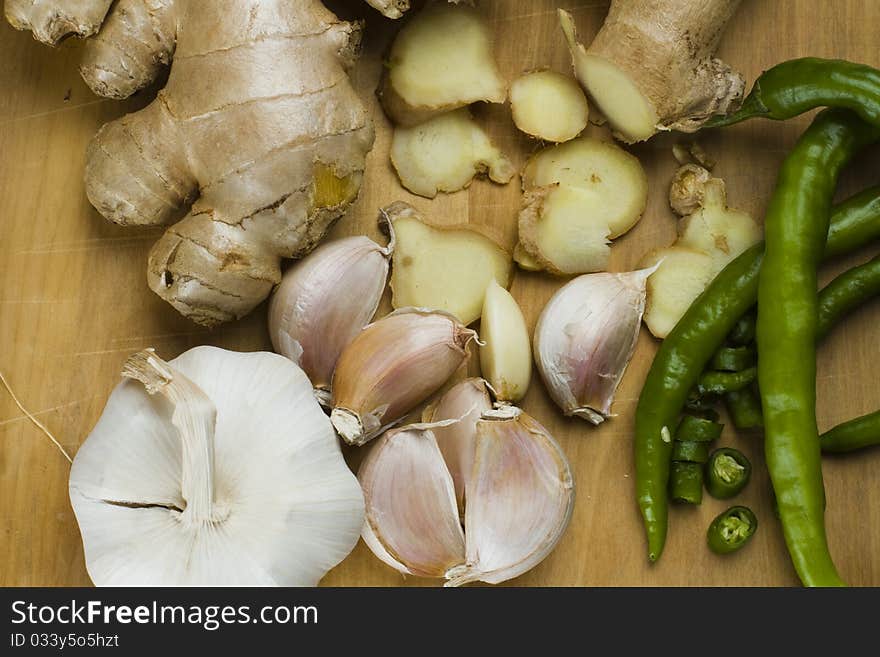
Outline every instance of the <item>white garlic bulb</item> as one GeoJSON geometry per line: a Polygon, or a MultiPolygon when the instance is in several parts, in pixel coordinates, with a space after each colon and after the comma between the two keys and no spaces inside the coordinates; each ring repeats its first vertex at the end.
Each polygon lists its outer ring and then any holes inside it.
{"type": "Polygon", "coordinates": [[[299,364],[311,380],[322,403],[328,400],[333,371],[343,350],[371,320],[378,307],[385,289],[394,242],[393,232],[391,241],[385,249],[363,235],[326,242],[287,271],[270,302],[268,327],[274,350],[299,364]]]}
{"type": "Polygon", "coordinates": [[[579,276],[561,288],[550,300],[539,317],[534,336],[534,349],[537,366],[551,397],[567,416],[576,416],[598,425],[611,415],[611,405],[617,388],[634,351],[645,306],[647,280],[656,267],[625,273],[596,273],[579,276]]]}
{"type": "Polygon", "coordinates": [[[569,523],[574,501],[574,486],[569,464],[557,443],[540,424],[516,407],[504,406],[497,411],[486,411],[475,425],[473,472],[466,485],[464,527],[460,523],[454,482],[434,432],[451,426],[457,420],[413,425],[386,432],[372,448],[357,474],[365,495],[366,517],[362,537],[377,557],[400,572],[424,577],[445,578],[449,587],[476,581],[499,584],[532,569],[552,551],[569,523]]]}
{"type": "Polygon", "coordinates": [[[365,328],[343,352],[337,364],[332,383],[332,407],[331,420],[338,433],[350,445],[363,445],[399,420],[443,386],[468,357],[468,345],[476,336],[476,332],[467,328],[449,313],[427,309],[407,308],[396,311],[365,328]]]}
{"type": "Polygon", "coordinates": [[[130,358],[123,373],[128,379],[116,386],[98,423],[76,455],[69,480],[70,499],[82,533],[87,569],[95,585],[145,586],[313,586],[354,548],[363,523],[363,498],[356,479],[345,464],[332,428],[314,397],[310,382],[300,368],[281,356],[267,353],[236,353],[212,347],[197,347],[166,364],[149,349],[130,358]]]}

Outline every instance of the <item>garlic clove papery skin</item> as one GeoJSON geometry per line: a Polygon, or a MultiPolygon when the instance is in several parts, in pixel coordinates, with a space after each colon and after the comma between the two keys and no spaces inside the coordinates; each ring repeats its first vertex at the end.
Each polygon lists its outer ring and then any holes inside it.
{"type": "Polygon", "coordinates": [[[416,424],[386,432],[370,450],[357,475],[364,493],[366,509],[362,536],[367,544],[381,560],[403,573],[426,577],[442,578],[447,571],[464,563],[465,553],[465,539],[459,519],[452,478],[444,461],[433,432],[434,424],[416,424]]]}
{"type": "Polygon", "coordinates": [[[472,474],[475,449],[476,424],[484,411],[492,410],[493,406],[485,381],[480,378],[470,378],[460,382],[448,390],[438,401],[426,410],[424,418],[425,422],[439,422],[447,420],[459,420],[449,426],[433,428],[433,433],[453,480],[460,517],[464,517],[465,501],[465,492],[472,474]]]}
{"type": "Polygon", "coordinates": [[[362,445],[376,437],[443,386],[468,357],[467,345],[476,337],[476,332],[465,327],[451,314],[426,309],[408,308],[396,311],[365,328],[343,352],[337,364],[332,383],[332,406],[331,421],[339,434],[349,445],[362,445]]]}
{"type": "Polygon", "coordinates": [[[472,476],[476,434],[476,422],[481,418],[482,413],[493,408],[492,398],[485,380],[474,376],[457,383],[426,409],[423,418],[425,422],[440,423],[446,421],[452,422],[447,426],[437,426],[432,430],[453,480],[460,517],[464,518],[465,494],[469,480],[472,476]]]}
{"type": "Polygon", "coordinates": [[[331,241],[322,245],[286,272],[270,301],[268,327],[274,350],[300,365],[323,398],[327,397],[336,363],[343,350],[371,320],[377,310],[386,286],[393,241],[385,249],[363,235],[331,241]]]}
{"type": "Polygon", "coordinates": [[[475,581],[497,584],[523,574],[539,563],[553,550],[569,524],[574,502],[574,483],[569,464],[560,447],[545,428],[519,408],[503,405],[498,410],[485,412],[476,426],[477,432],[474,471],[467,493],[465,525],[467,559],[465,564],[448,572],[446,586],[456,586],[475,581]]]}
{"type": "Polygon", "coordinates": [[[531,379],[532,363],[531,345],[525,319],[519,306],[511,294],[493,280],[487,288],[481,317],[480,332],[483,343],[479,350],[482,374],[492,388],[498,401],[513,403],[520,401],[526,394],[531,379]]]}
{"type": "Polygon", "coordinates": [[[534,336],[534,352],[538,369],[551,397],[567,416],[577,416],[598,425],[611,415],[611,407],[615,393],[634,351],[645,307],[647,279],[656,267],[625,273],[597,273],[580,276],[563,286],[550,300],[539,317],[534,336]]]}
{"type": "Polygon", "coordinates": [[[313,586],[353,549],[363,525],[363,498],[357,480],[345,464],[332,427],[314,397],[311,384],[301,369],[282,356],[266,353],[235,353],[212,347],[197,347],[166,364],[154,356],[154,372],[165,370],[176,384],[189,380],[198,392],[177,405],[159,394],[151,395],[139,381],[125,380],[115,388],[98,423],[76,455],[70,474],[70,500],[82,533],[87,568],[94,583],[100,586],[313,586]],[[184,418],[208,420],[216,412],[211,438],[213,459],[204,459],[205,471],[184,473],[183,432],[174,424],[184,418]],[[209,517],[193,517],[193,491],[201,486],[207,499],[199,498],[209,517]]]}

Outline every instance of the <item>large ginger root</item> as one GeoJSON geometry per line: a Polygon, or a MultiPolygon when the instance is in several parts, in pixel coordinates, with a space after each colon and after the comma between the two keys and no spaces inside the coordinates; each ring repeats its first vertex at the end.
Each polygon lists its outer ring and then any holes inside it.
{"type": "MultiPolygon", "coordinates": [[[[31,31],[36,39],[49,45],[56,45],[67,36],[89,37],[98,33],[113,0],[5,0],[5,14],[8,22],[17,29],[31,31]]],[[[158,9],[174,0],[153,0],[149,2],[125,3],[127,7],[120,8],[120,12],[133,11],[130,18],[133,32],[142,30],[144,26],[134,27],[141,18],[159,15],[149,9],[158,9]]],[[[409,0],[366,0],[370,5],[389,18],[400,18],[409,8],[409,0]]],[[[138,53],[130,51],[119,53],[124,57],[138,58],[138,53]]],[[[159,39],[166,31],[164,27],[152,33],[159,39]]],[[[142,48],[149,55],[153,48],[142,48]]]]}
{"type": "Polygon", "coordinates": [[[524,196],[518,222],[519,240],[514,256],[520,266],[529,270],[544,270],[557,275],[568,275],[606,270],[610,254],[610,240],[628,232],[640,219],[647,203],[647,177],[638,159],[615,144],[587,137],[580,138],[541,150],[529,160],[522,174],[524,196]]]}
{"type": "MultiPolygon", "coordinates": [[[[280,260],[307,254],[358,194],[367,152],[373,143],[373,129],[364,107],[347,78],[346,68],[353,63],[360,37],[358,26],[341,21],[317,0],[117,0],[99,34],[88,42],[81,74],[99,95],[124,98],[152,81],[166,62],[174,59],[168,83],[149,107],[104,126],[89,145],[85,177],[88,199],[107,218],[122,225],[159,225],[172,223],[193,200],[189,214],[168,229],[149,255],[148,281],[151,288],[193,321],[209,326],[245,315],[264,299],[281,277],[280,260]]],[[[97,2],[68,2],[74,10],[83,10],[82,19],[56,9],[65,3],[27,0],[33,7],[31,22],[17,21],[18,26],[31,27],[37,35],[60,33],[47,18],[51,7],[70,25],[86,25],[86,17],[98,17],[97,2]]],[[[6,4],[11,15],[19,3],[6,4]]]]}
{"type": "Polygon", "coordinates": [[[399,127],[395,129],[391,149],[391,159],[403,186],[413,193],[433,199],[439,191],[450,193],[466,188],[478,173],[486,172],[491,180],[505,185],[516,173],[513,163],[490,141],[489,136],[477,125],[467,108],[460,108],[433,118],[414,127],[399,127]]]}
{"type": "Polygon", "coordinates": [[[506,88],[495,63],[488,24],[476,9],[463,5],[439,3],[427,7],[408,22],[396,37],[389,54],[387,67],[378,93],[385,111],[395,124],[402,126],[414,126],[442,113],[480,101],[500,103],[506,99],[506,88]]]}
{"type": "Polygon", "coordinates": [[[567,11],[559,10],[560,21],[571,51],[575,73],[619,138],[629,143],[648,139],[659,130],[696,131],[713,114],[725,114],[738,107],[745,87],[743,78],[724,63],[713,57],[726,25],[741,0],[612,0],[607,18],[588,50],[578,42],[572,17],[567,11]]]}
{"type": "Polygon", "coordinates": [[[408,10],[410,5],[409,0],[366,0],[370,5],[379,11],[388,18],[399,18],[408,10]]]}
{"type": "Polygon", "coordinates": [[[678,239],[672,246],[653,251],[641,262],[644,267],[660,264],[648,280],[647,303],[644,320],[652,334],[664,339],[695,300],[726,265],[762,238],[762,229],[749,214],[727,207],[726,190],[723,180],[713,177],[706,169],[694,164],[686,164],[675,173],[670,189],[670,205],[675,212],[684,217],[678,225],[678,239]]]}
{"type": "Polygon", "coordinates": [[[4,7],[5,15],[9,23],[14,27],[21,30],[30,30],[36,39],[49,45],[56,45],[64,38],[70,35],[88,37],[97,33],[113,0],[6,0],[4,7]]]}

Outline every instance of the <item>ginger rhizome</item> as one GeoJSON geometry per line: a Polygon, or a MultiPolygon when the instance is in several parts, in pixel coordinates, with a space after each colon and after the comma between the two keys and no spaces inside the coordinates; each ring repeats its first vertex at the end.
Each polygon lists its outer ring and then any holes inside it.
{"type": "MultiPolygon", "coordinates": [[[[265,299],[281,277],[281,259],[306,255],[357,196],[373,134],[372,122],[346,75],[360,44],[360,26],[341,21],[317,0],[158,0],[150,3],[122,0],[114,4],[98,35],[89,40],[80,72],[97,94],[121,99],[148,85],[173,60],[167,85],[147,108],[103,126],[88,148],[85,181],[89,200],[107,218],[121,225],[171,225],[149,254],[148,281],[151,288],[188,318],[208,326],[239,318],[265,299]]],[[[31,28],[37,37],[56,42],[65,33],[93,34],[103,15],[96,3],[79,3],[82,16],[62,21],[47,8],[59,2],[11,3],[6,8],[16,27],[31,28]]]]}
{"type": "Polygon", "coordinates": [[[578,42],[573,19],[567,11],[559,11],[563,31],[570,48],[576,75],[619,138],[627,142],[645,141],[659,130],[695,131],[714,114],[725,114],[739,106],[744,90],[744,79],[714,55],[725,28],[741,0],[613,0],[602,27],[588,49],[578,42]]]}

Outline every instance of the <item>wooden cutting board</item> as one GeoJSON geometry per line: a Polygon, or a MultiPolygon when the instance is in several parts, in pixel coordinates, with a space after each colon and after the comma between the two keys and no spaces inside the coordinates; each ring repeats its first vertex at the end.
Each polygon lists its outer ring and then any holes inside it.
{"type": "MultiPolygon", "coordinates": [[[[247,351],[268,348],[264,305],[241,321],[209,332],[188,322],[150,292],[145,283],[145,257],[159,230],[128,230],[110,224],[88,205],[82,182],[85,146],[100,125],[149,102],[149,92],[123,103],[95,98],[77,75],[81,44],[73,39],[54,51],[1,23],[0,32],[0,368],[22,401],[74,453],[97,420],[126,356],[151,345],[168,359],[200,343],[247,351]]],[[[512,582],[519,585],[793,585],[797,583],[773,512],[759,434],[738,435],[726,428],[721,443],[737,446],[751,458],[757,472],[738,502],[752,506],[761,521],[756,538],[742,553],[718,558],[705,547],[705,527],[727,504],[707,496],[701,507],[672,509],[668,544],[661,562],[650,567],[634,497],[633,416],[637,397],[657,344],[644,330],[614,407],[617,417],[597,429],[562,417],[535,380],[523,407],[548,427],[568,454],[576,477],[577,501],[570,527],[554,552],[538,568],[512,582]]],[[[68,463],[0,389],[0,585],[88,585],[79,533],[67,496],[68,463]]],[[[806,55],[846,58],[880,66],[880,4],[874,0],[745,0],[724,37],[719,55],[751,80],[765,68],[784,59],[806,55]]],[[[360,200],[334,230],[334,236],[364,233],[378,239],[376,209],[398,199],[410,201],[436,222],[492,224],[513,246],[518,183],[501,186],[478,180],[469,190],[430,201],[409,195],[399,185],[387,159],[391,131],[373,95],[381,68],[381,55],[399,24],[381,19],[361,1],[331,3],[343,17],[367,17],[365,53],[353,76],[373,114],[378,133],[360,200]]],[[[843,577],[853,584],[880,586],[880,449],[869,453],[824,460],[829,541],[843,577]]],[[[484,0],[495,36],[498,62],[507,79],[536,66],[569,72],[569,61],[554,11],[559,5],[571,10],[587,43],[601,24],[608,2],[532,0],[484,0]]],[[[880,304],[873,304],[848,319],[819,350],[819,429],[880,407],[878,323],[880,304]]],[[[761,217],[774,185],[778,166],[809,120],[805,118],[784,123],[755,122],[700,137],[705,148],[718,162],[715,172],[727,181],[730,203],[761,217]]],[[[676,166],[670,149],[677,137],[667,134],[632,149],[647,169],[651,188],[647,212],[637,227],[614,244],[611,270],[631,270],[648,250],[673,241],[676,222],[666,202],[669,180],[676,166]]],[[[323,580],[328,585],[436,585],[431,580],[405,579],[377,560],[363,544],[323,580]]],[[[476,115],[510,156],[521,162],[536,146],[513,128],[507,106],[476,108],[476,115]]],[[[560,280],[518,271],[512,290],[532,325],[560,280]]],[[[880,147],[851,167],[841,185],[841,198],[878,181],[880,147]]],[[[875,245],[825,268],[821,282],[878,252],[875,245]]],[[[346,454],[354,468],[362,455],[350,450],[346,454]]]]}

